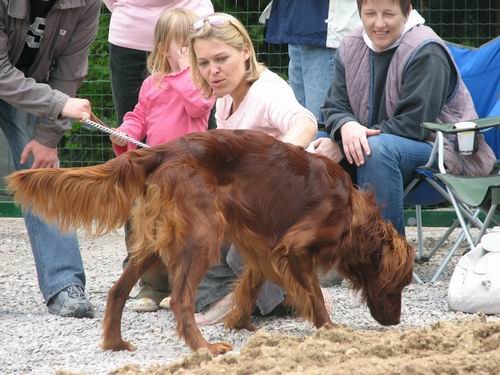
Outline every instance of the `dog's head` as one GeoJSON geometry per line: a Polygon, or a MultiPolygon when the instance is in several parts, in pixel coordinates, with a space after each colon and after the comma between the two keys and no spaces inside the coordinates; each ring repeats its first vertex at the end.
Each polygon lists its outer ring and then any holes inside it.
{"type": "Polygon", "coordinates": [[[361,292],[363,298],[366,302],[374,319],[383,325],[394,325],[400,323],[402,291],[412,280],[414,259],[414,250],[404,237],[399,234],[392,225],[382,219],[376,206],[372,195],[357,192],[354,194],[362,199],[355,199],[352,239],[348,260],[344,265],[345,276],[352,282],[353,287],[361,292]]]}
{"type": "Polygon", "coordinates": [[[384,223],[386,226],[387,237],[382,240],[380,248],[372,255],[372,269],[367,273],[372,276],[367,279],[364,288],[364,293],[366,297],[366,301],[373,318],[383,325],[394,325],[400,323],[402,291],[412,280],[414,257],[414,250],[402,236],[398,234],[390,224],[384,223]]]}

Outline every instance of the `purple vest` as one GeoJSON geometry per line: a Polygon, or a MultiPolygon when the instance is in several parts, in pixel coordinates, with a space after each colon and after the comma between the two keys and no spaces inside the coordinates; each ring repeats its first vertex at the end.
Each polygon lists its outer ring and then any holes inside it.
{"type": "MultiPolygon", "coordinates": [[[[362,28],[358,28],[342,40],[339,50],[340,56],[345,68],[347,92],[351,108],[355,116],[360,123],[367,126],[370,113],[370,84],[371,80],[370,67],[370,50],[364,41],[362,35],[362,28]]],[[[389,117],[393,116],[396,105],[400,99],[403,79],[406,67],[420,48],[429,43],[437,43],[445,48],[452,61],[454,61],[446,45],[431,28],[421,25],[413,28],[405,33],[391,60],[388,71],[385,89],[386,99],[386,110],[389,117]]],[[[485,141],[483,135],[478,135],[478,151],[471,155],[464,156],[455,151],[456,135],[448,135],[445,144],[445,162],[447,170],[452,174],[477,176],[490,174],[495,162],[495,155],[485,141]]],[[[451,123],[476,119],[477,115],[470,95],[461,77],[457,66],[453,62],[453,67],[457,74],[457,84],[452,95],[442,109],[438,117],[432,122],[445,123],[451,123]]],[[[436,134],[430,133],[429,142],[434,140],[436,134]]]]}

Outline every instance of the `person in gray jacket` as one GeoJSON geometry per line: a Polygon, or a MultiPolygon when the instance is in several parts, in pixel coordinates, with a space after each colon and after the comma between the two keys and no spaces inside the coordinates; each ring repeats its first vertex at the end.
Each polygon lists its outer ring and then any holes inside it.
{"type": "MultiPolygon", "coordinates": [[[[352,176],[361,188],[368,187],[374,191],[377,202],[381,205],[384,218],[391,222],[400,234],[405,235],[403,211],[404,187],[412,178],[415,168],[426,163],[432,151],[432,134],[420,128],[421,122],[458,122],[477,118],[472,99],[461,78],[460,73],[443,40],[430,28],[424,25],[424,19],[412,8],[410,0],[357,0],[363,27],[354,31],[342,40],[335,61],[335,80],[327,96],[323,109],[326,127],[332,138],[340,144],[352,176]]],[[[478,152],[464,157],[453,150],[454,139],[447,140],[445,148],[445,166],[451,173],[465,175],[487,175],[492,169],[496,158],[481,134],[478,140],[478,152]]]]}
{"type": "MultiPolygon", "coordinates": [[[[0,0],[0,126],[8,141],[16,169],[31,168],[58,167],[59,163],[57,145],[66,129],[70,128],[70,119],[89,118],[91,111],[89,100],[74,98],[76,92],[87,73],[88,61],[88,50],[96,35],[101,2],[97,0],[0,0]]],[[[45,223],[28,211],[23,213],[34,256],[40,289],[50,312],[61,316],[82,317],[93,317],[93,308],[85,294],[85,276],[76,233],[61,233],[57,227],[45,223]]]]}

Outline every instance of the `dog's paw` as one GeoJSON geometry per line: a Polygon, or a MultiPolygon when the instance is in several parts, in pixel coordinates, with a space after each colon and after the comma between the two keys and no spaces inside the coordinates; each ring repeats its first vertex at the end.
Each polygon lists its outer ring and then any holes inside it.
{"type": "Polygon", "coordinates": [[[233,350],[233,346],[231,344],[223,342],[220,342],[216,343],[210,343],[208,349],[213,356],[217,356],[228,352],[233,350]]]}
{"type": "Polygon", "coordinates": [[[249,320],[245,322],[238,321],[240,322],[225,321],[224,326],[229,329],[236,330],[240,330],[245,329],[252,332],[257,330],[256,326],[254,326],[249,320]]]}
{"type": "Polygon", "coordinates": [[[127,341],[121,340],[122,341],[110,343],[104,342],[101,344],[101,348],[104,350],[119,351],[133,351],[136,349],[135,348],[131,343],[127,341]]]}
{"type": "Polygon", "coordinates": [[[233,313],[229,314],[224,320],[224,326],[229,329],[236,330],[247,329],[245,330],[251,331],[255,331],[256,327],[251,323],[251,320],[249,316],[244,317],[238,314],[235,314],[233,309],[233,313]]]}
{"type": "Polygon", "coordinates": [[[322,328],[327,329],[337,329],[342,328],[342,325],[330,322],[327,323],[322,326],[322,328]]]}

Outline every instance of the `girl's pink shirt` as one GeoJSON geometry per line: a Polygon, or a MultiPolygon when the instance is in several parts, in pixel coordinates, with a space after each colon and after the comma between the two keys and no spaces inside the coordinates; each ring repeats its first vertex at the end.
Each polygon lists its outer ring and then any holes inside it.
{"type": "Polygon", "coordinates": [[[108,41],[114,45],[144,51],[152,51],[154,40],[154,29],[161,12],[166,9],[180,8],[180,7],[189,9],[195,12],[199,17],[205,17],[213,13],[214,9],[210,0],[102,0],[112,13],[109,28],[108,41]]]}
{"type": "MultiPolygon", "coordinates": [[[[133,111],[127,113],[122,124],[118,129],[137,140],[141,140],[146,136],[146,143],[151,146],[156,146],[179,138],[189,133],[207,130],[210,111],[214,103],[214,98],[205,99],[191,81],[190,68],[167,75],[162,79],[160,85],[155,84],[153,76],[148,77],[144,82],[139,93],[139,100],[133,111]]],[[[129,143],[125,146],[118,146],[113,143],[113,150],[117,156],[124,152],[136,148],[134,144],[129,143]]]]}

